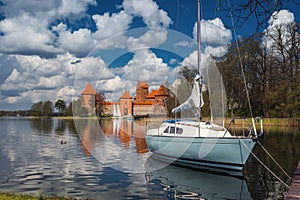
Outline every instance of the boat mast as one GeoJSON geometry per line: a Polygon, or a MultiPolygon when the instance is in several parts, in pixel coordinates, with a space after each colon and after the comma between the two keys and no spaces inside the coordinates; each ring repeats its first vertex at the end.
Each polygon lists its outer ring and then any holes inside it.
{"type": "Polygon", "coordinates": [[[200,38],[201,40],[200,36],[201,32],[200,21],[200,0],[198,0],[198,12],[197,27],[197,54],[198,52],[197,59],[198,73],[200,76],[200,72],[201,68],[200,70],[201,55],[201,51],[200,38]]]}
{"type": "MultiPolygon", "coordinates": [[[[197,27],[197,61],[198,73],[200,76],[199,85],[200,95],[202,92],[202,85],[201,80],[202,82],[201,71],[201,42],[200,44],[201,37],[200,39],[201,30],[200,13],[201,0],[197,0],[198,4],[197,5],[198,10],[197,27]]],[[[202,114],[201,105],[200,107],[199,105],[199,119],[201,122],[202,114]]]]}

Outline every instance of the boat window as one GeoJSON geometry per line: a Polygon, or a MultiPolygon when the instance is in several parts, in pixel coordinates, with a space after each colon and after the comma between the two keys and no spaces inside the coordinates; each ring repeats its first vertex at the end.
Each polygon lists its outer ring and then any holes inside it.
{"type": "Polygon", "coordinates": [[[167,127],[164,131],[164,133],[169,133],[169,127],[167,127]]]}
{"type": "Polygon", "coordinates": [[[182,134],[183,133],[183,129],[182,128],[178,128],[178,126],[176,132],[178,134],[182,134]]]}
{"type": "MultiPolygon", "coordinates": [[[[175,127],[167,127],[164,132],[165,133],[175,134],[175,127]]],[[[182,134],[183,133],[183,129],[181,128],[176,127],[176,134],[182,134]]]]}
{"type": "Polygon", "coordinates": [[[170,127],[170,133],[173,133],[174,135],[175,131],[175,127],[170,127]]]}

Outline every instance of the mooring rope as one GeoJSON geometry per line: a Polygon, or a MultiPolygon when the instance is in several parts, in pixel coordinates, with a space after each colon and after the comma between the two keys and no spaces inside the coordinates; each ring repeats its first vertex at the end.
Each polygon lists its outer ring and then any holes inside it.
{"type": "Polygon", "coordinates": [[[247,149],[256,160],[268,171],[277,179],[289,189],[291,187],[288,185],[281,179],[268,167],[263,163],[264,162],[260,160],[248,147],[242,140],[240,140],[241,142],[247,149]]]}
{"type": "Polygon", "coordinates": [[[261,147],[273,161],[274,163],[275,161],[275,163],[283,172],[289,179],[292,179],[287,173],[280,165],[274,158],[267,150],[268,149],[265,149],[263,145],[258,141],[257,142],[261,147]]]}

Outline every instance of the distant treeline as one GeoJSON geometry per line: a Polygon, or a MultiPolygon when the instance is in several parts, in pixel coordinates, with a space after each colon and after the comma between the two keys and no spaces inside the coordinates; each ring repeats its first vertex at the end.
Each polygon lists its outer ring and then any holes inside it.
{"type": "Polygon", "coordinates": [[[30,110],[20,110],[16,111],[0,111],[0,116],[34,116],[35,112],[30,110]]]}
{"type": "MultiPolygon", "coordinates": [[[[76,99],[75,99],[68,103],[65,100],[61,99],[56,100],[54,104],[50,100],[44,101],[40,101],[35,103],[31,106],[30,110],[6,111],[0,111],[0,116],[32,116],[41,117],[62,116],[85,116],[89,115],[89,111],[84,107],[82,107],[82,103],[80,98],[76,99]]],[[[99,101],[96,101],[95,106],[95,114],[98,116],[103,116],[104,110],[103,102],[105,101],[105,98],[103,93],[101,93],[101,97],[99,101]]]]}
{"type": "Polygon", "coordinates": [[[76,113],[80,113],[80,115],[86,115],[87,113],[86,109],[82,107],[81,108],[81,103],[80,99],[74,100],[68,104],[62,99],[59,99],[54,103],[48,100],[46,101],[40,101],[35,103],[31,106],[30,110],[7,111],[0,111],[0,116],[32,116],[41,117],[62,116],[73,116],[73,111],[76,113]],[[55,112],[54,108],[56,108],[58,112],[55,112]]]}

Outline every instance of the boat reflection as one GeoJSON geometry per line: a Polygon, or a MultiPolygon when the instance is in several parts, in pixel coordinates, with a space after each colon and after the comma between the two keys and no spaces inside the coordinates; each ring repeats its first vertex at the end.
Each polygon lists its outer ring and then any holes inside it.
{"type": "Polygon", "coordinates": [[[225,175],[223,174],[211,173],[207,171],[195,170],[187,168],[177,166],[173,165],[167,165],[162,162],[157,160],[150,156],[147,161],[146,170],[146,177],[148,181],[155,180],[159,180],[164,189],[173,192],[174,192],[174,198],[193,199],[252,199],[245,180],[237,177],[225,175]]]}

